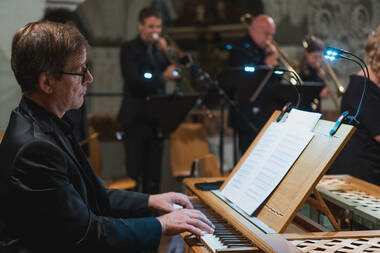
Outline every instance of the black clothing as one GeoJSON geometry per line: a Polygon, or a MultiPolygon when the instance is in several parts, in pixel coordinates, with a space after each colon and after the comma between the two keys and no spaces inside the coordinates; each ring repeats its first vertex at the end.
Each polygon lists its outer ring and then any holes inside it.
{"type": "Polygon", "coordinates": [[[232,66],[242,66],[251,64],[258,65],[265,65],[264,59],[269,55],[265,52],[265,50],[258,47],[256,43],[252,40],[250,36],[247,34],[244,38],[233,46],[229,58],[229,65],[232,66]]]}
{"type": "Polygon", "coordinates": [[[306,71],[301,71],[299,75],[303,81],[310,82],[323,82],[323,80],[319,77],[318,72],[318,70],[313,68],[312,67],[308,65],[307,67],[308,71],[308,73],[304,72],[306,71]]]}
{"type": "MultiPolygon", "coordinates": [[[[264,49],[259,48],[249,35],[248,35],[232,48],[229,58],[229,66],[240,69],[236,74],[232,75],[234,80],[231,80],[225,85],[228,93],[236,99],[238,108],[259,130],[263,127],[269,118],[276,109],[280,109],[284,104],[279,99],[274,91],[279,83],[279,79],[273,74],[255,101],[249,100],[268,72],[264,70],[257,69],[254,73],[248,73],[243,70],[245,65],[266,65],[264,61],[268,55],[264,49]]],[[[251,130],[246,122],[230,107],[229,122],[230,126],[239,133],[239,146],[242,153],[247,149],[257,134],[251,130]]]]}
{"type": "Polygon", "coordinates": [[[19,237],[26,248],[32,252],[107,252],[138,252],[157,248],[161,237],[161,224],[156,218],[138,218],[149,214],[148,205],[148,195],[132,192],[106,189],[96,175],[83,152],[74,138],[72,132],[72,126],[66,118],[61,119],[23,96],[18,108],[12,112],[9,124],[0,147],[0,200],[1,204],[0,213],[1,219],[5,221],[10,234],[19,237]]]}
{"type": "MultiPolygon", "coordinates": [[[[380,88],[369,80],[369,85],[358,119],[360,123],[357,130],[348,142],[330,169],[328,174],[349,174],[353,176],[375,184],[380,185],[380,143],[374,140],[374,136],[380,135],[380,88]]],[[[350,77],[350,81],[342,100],[342,111],[348,110],[351,114],[355,114],[362,94],[364,77],[353,75],[350,77]]]]}
{"type": "MultiPolygon", "coordinates": [[[[88,129],[87,110],[85,100],[83,104],[79,109],[74,109],[69,111],[65,113],[65,115],[73,124],[73,133],[75,137],[78,142],[85,140],[89,136],[88,129]]],[[[84,151],[87,156],[89,156],[89,149],[88,144],[86,144],[82,146],[82,150],[84,151]]]]}
{"type": "Polygon", "coordinates": [[[307,83],[300,87],[301,98],[301,102],[298,109],[303,110],[315,112],[320,112],[321,108],[320,97],[320,93],[325,86],[324,82],[318,75],[318,70],[313,68],[309,66],[307,66],[308,70],[308,74],[307,72],[301,70],[300,74],[299,75],[301,79],[305,82],[310,82],[308,85],[307,83]],[[319,83],[324,84],[319,86],[314,86],[313,83],[319,83]],[[315,103],[314,99],[317,99],[317,103],[315,103]],[[314,107],[313,109],[313,105],[314,103],[314,107]]]}
{"type": "Polygon", "coordinates": [[[154,123],[150,122],[145,118],[143,113],[144,101],[147,96],[164,94],[165,88],[165,82],[161,74],[169,64],[162,53],[156,46],[150,47],[139,37],[133,40],[125,43],[121,47],[121,68],[124,80],[124,95],[121,107],[118,116],[118,120],[124,124],[125,133],[126,163],[127,175],[136,181],[138,191],[142,184],[142,191],[146,193],[158,193],[159,189],[161,169],[161,162],[163,142],[160,132],[154,123]],[[146,73],[152,74],[147,76],[146,73]]]}

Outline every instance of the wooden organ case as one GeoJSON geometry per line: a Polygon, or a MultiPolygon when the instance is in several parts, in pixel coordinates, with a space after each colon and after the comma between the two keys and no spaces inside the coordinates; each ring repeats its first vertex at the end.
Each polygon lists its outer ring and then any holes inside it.
{"type": "MultiPolygon", "coordinates": [[[[295,220],[297,212],[315,189],[321,178],[355,130],[352,126],[342,125],[333,137],[328,134],[335,123],[323,120],[319,120],[313,131],[315,135],[309,144],[296,161],[278,186],[253,215],[249,216],[231,203],[216,191],[203,191],[196,188],[194,183],[203,182],[213,182],[222,178],[186,178],[184,182],[188,194],[192,196],[194,206],[204,212],[216,226],[215,233],[198,238],[188,233],[181,234],[187,245],[187,252],[380,252],[380,231],[310,232],[310,226],[306,229],[297,224],[291,222],[295,220]]],[[[263,129],[223,184],[221,190],[233,175],[256,144],[270,124],[279,116],[277,110],[272,116],[263,129]]],[[[316,231],[321,231],[314,227],[316,231]]]]}

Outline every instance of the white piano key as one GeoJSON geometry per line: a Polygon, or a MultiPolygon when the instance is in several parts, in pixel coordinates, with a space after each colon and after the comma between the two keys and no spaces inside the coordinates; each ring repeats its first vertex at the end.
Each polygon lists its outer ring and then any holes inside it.
{"type": "Polygon", "coordinates": [[[220,249],[225,249],[228,247],[224,245],[220,242],[220,240],[215,235],[211,234],[204,234],[204,235],[200,237],[200,239],[205,246],[213,253],[215,253],[220,249]]]}
{"type": "Polygon", "coordinates": [[[183,206],[177,204],[173,204],[173,208],[179,210],[183,209],[183,206]]]}

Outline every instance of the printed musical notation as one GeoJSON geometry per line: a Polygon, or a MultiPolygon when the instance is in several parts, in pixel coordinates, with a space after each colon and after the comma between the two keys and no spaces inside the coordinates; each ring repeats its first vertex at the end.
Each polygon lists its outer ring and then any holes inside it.
{"type": "Polygon", "coordinates": [[[303,112],[299,114],[298,110],[294,115],[289,115],[287,121],[284,123],[273,122],[267,129],[255,146],[250,152],[244,161],[223,189],[221,194],[250,215],[261,205],[286,175],[289,170],[311,140],[314,135],[311,131],[319,119],[321,115],[319,114],[308,115],[307,124],[299,124],[303,121],[299,117],[304,117],[303,112]]]}

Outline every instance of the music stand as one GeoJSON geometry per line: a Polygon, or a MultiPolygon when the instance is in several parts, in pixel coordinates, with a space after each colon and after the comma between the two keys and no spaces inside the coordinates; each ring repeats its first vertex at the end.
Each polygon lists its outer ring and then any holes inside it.
{"type": "MultiPolygon", "coordinates": [[[[324,82],[319,82],[303,81],[301,86],[297,86],[301,96],[301,102],[298,109],[310,111],[320,111],[319,95],[322,90],[325,86],[324,82]],[[312,105],[316,105],[314,109],[312,105]]],[[[290,83],[286,82],[282,82],[278,89],[276,89],[276,96],[281,98],[285,102],[291,101],[295,105],[297,100],[297,95],[295,89],[290,83]]]]}
{"type": "MultiPolygon", "coordinates": [[[[275,109],[280,109],[285,103],[278,101],[277,97],[272,96],[273,91],[276,87],[282,77],[282,74],[273,74],[273,69],[267,66],[257,65],[254,72],[245,71],[244,66],[230,67],[225,68],[218,76],[218,80],[220,85],[230,97],[234,97],[234,100],[239,102],[238,108],[243,114],[247,120],[243,120],[241,113],[237,113],[230,109],[229,118],[229,125],[234,129],[233,142],[233,148],[234,162],[236,163],[238,159],[238,149],[236,146],[236,132],[250,132],[254,135],[259,132],[254,130],[247,123],[247,121],[254,125],[256,129],[260,129],[265,123],[275,109]],[[254,107],[260,110],[256,116],[253,111],[254,107]],[[251,103],[251,107],[245,106],[251,103]]],[[[223,137],[221,132],[221,141],[223,137]]],[[[224,107],[222,102],[222,109],[224,107]]]]}
{"type": "Polygon", "coordinates": [[[144,117],[147,121],[155,125],[158,129],[162,137],[167,137],[171,132],[175,131],[180,124],[185,118],[188,113],[192,108],[196,102],[197,99],[201,97],[200,93],[196,93],[188,94],[176,93],[178,94],[164,95],[160,95],[150,96],[145,99],[143,111],[144,117]]]}
{"type": "MultiPolygon", "coordinates": [[[[234,67],[227,67],[219,74],[218,79],[221,88],[222,88],[230,95],[235,95],[236,99],[240,101],[249,100],[256,90],[258,89],[261,82],[268,74],[269,78],[270,84],[274,78],[281,79],[281,75],[273,75],[273,70],[268,67],[266,68],[259,68],[263,66],[258,65],[254,72],[245,71],[244,66],[234,67]]],[[[266,84],[262,89],[262,92],[265,92],[268,88],[266,84]]]]}

